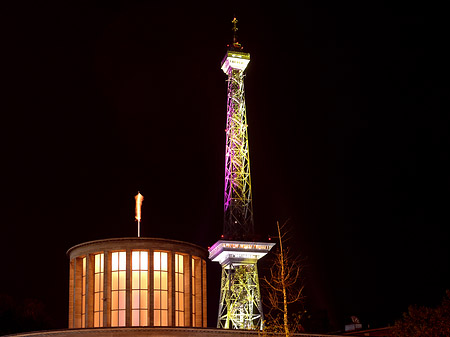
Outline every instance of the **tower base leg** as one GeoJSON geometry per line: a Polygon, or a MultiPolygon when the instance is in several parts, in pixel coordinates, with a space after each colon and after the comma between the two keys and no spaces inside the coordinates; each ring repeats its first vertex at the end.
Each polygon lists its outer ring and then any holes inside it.
{"type": "Polygon", "coordinates": [[[217,327],[227,329],[262,329],[263,319],[263,315],[258,276],[257,265],[255,262],[254,264],[222,265],[222,273],[220,294],[220,298],[217,327]]]}

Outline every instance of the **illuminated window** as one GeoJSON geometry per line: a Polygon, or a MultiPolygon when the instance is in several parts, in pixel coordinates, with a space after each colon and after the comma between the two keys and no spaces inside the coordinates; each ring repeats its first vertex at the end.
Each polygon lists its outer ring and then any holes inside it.
{"type": "Polygon", "coordinates": [[[184,269],[184,262],[183,264],[184,259],[183,255],[175,254],[175,326],[184,326],[184,272],[183,267],[184,269]]]}
{"type": "Polygon", "coordinates": [[[102,253],[100,254],[95,254],[94,257],[94,327],[103,327],[103,314],[104,282],[104,254],[102,253]]]}
{"type": "Polygon", "coordinates": [[[147,326],[148,302],[148,251],[133,251],[132,254],[132,326],[147,326]]]}
{"type": "Polygon", "coordinates": [[[192,326],[195,326],[195,294],[195,261],[193,257],[191,260],[191,284],[192,308],[192,319],[191,317],[192,322],[192,326]]]}
{"type": "Polygon", "coordinates": [[[168,253],[164,252],[154,252],[154,326],[168,326],[168,253]]]}
{"type": "Polygon", "coordinates": [[[126,322],[125,318],[126,312],[126,252],[113,252],[111,257],[112,263],[111,274],[112,278],[111,291],[111,326],[125,326],[126,322]]]}
{"type": "Polygon", "coordinates": [[[191,260],[191,286],[192,306],[192,326],[196,326],[196,295],[195,279],[196,281],[195,274],[195,260],[193,257],[191,260]]]}
{"type": "Polygon", "coordinates": [[[81,327],[85,329],[86,317],[86,257],[82,257],[82,284],[81,303],[81,327]]]}
{"type": "Polygon", "coordinates": [[[197,327],[202,327],[202,289],[201,282],[202,284],[201,263],[201,258],[193,256],[191,260],[191,285],[192,313],[191,318],[192,316],[192,326],[197,327]]]}

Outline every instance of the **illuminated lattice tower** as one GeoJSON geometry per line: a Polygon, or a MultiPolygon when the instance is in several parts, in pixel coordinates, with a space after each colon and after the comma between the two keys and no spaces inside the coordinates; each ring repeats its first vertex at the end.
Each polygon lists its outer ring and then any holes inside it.
{"type": "Polygon", "coordinates": [[[257,267],[257,260],[267,254],[274,244],[268,243],[254,242],[254,230],[251,187],[247,123],[244,89],[244,72],[250,60],[250,54],[244,52],[236,37],[237,21],[234,17],[233,24],[233,44],[228,50],[222,62],[222,70],[228,75],[226,138],[224,215],[224,228],[223,239],[216,242],[209,250],[209,258],[221,264],[222,270],[220,298],[217,327],[229,329],[262,329],[263,315],[257,267]]]}

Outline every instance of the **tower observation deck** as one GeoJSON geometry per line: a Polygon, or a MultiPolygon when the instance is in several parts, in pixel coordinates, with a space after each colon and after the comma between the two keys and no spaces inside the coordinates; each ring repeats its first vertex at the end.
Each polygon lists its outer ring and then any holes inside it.
{"type": "Polygon", "coordinates": [[[235,17],[233,21],[233,43],[227,51],[221,65],[222,70],[228,75],[227,103],[225,170],[224,216],[223,239],[215,243],[209,250],[209,257],[212,261],[219,262],[222,267],[221,287],[217,327],[229,329],[262,329],[263,315],[257,267],[257,261],[265,255],[273,247],[274,243],[254,242],[254,232],[248,139],[246,110],[244,88],[244,72],[250,60],[250,54],[245,52],[237,40],[237,21],[235,17]]]}

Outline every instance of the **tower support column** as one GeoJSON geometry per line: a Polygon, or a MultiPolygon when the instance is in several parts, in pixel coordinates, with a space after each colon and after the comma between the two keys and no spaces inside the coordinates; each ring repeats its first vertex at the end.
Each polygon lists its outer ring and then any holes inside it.
{"type": "Polygon", "coordinates": [[[222,265],[222,272],[218,320],[217,327],[228,329],[262,329],[263,319],[264,321],[260,292],[258,275],[256,262],[252,264],[222,265]]]}
{"type": "Polygon", "coordinates": [[[275,243],[232,241],[220,240],[213,245],[209,251],[209,257],[212,261],[221,263],[222,268],[221,285],[217,327],[228,329],[262,329],[263,319],[263,312],[261,299],[257,266],[257,261],[268,253],[275,243]]]}

